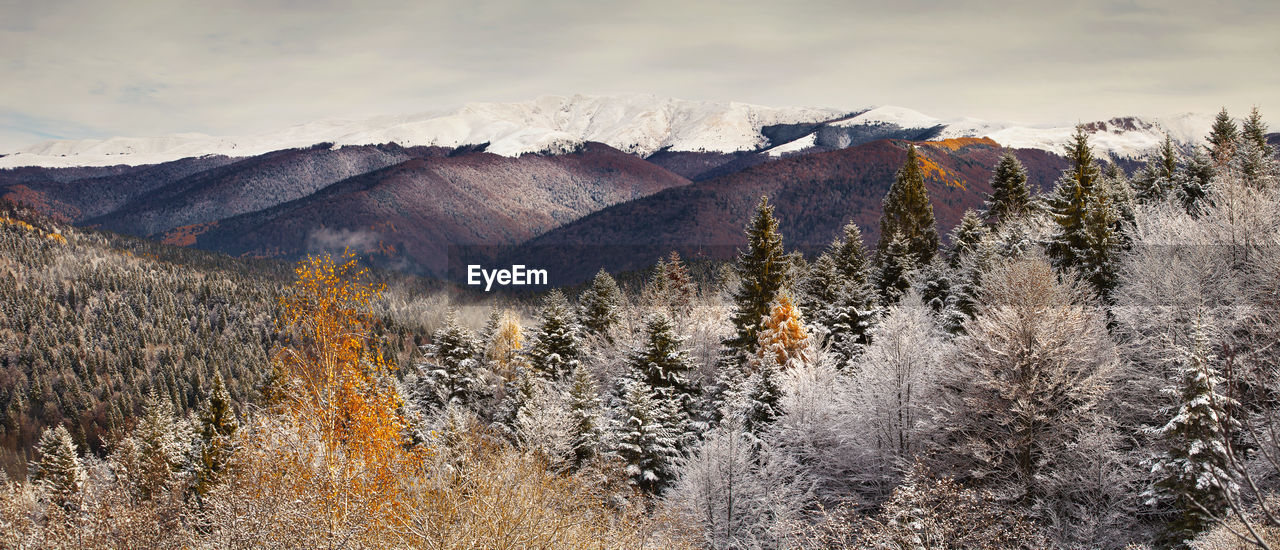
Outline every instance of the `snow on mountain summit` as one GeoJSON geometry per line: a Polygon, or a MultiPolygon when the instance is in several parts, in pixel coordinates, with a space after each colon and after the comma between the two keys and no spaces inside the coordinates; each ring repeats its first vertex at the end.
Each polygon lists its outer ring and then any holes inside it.
{"type": "Polygon", "coordinates": [[[487,151],[509,157],[531,152],[564,150],[586,141],[602,142],[629,153],[646,156],[660,150],[729,152],[755,150],[769,144],[760,128],[776,124],[823,122],[847,114],[835,109],[803,108],[775,108],[732,102],[691,101],[644,95],[591,96],[579,95],[571,97],[545,96],[529,101],[510,103],[470,103],[457,108],[402,116],[383,116],[357,121],[327,121],[297,126],[279,132],[247,137],[214,137],[201,134],[183,134],[154,138],[111,138],[103,140],[47,141],[0,158],[0,168],[23,166],[92,166],[149,164],[202,155],[248,156],[328,142],[338,145],[364,145],[394,142],[404,146],[457,146],[489,143],[487,151]]]}
{"type": "MultiPolygon", "coordinates": [[[[754,151],[772,147],[771,156],[802,151],[812,145],[812,138],[782,146],[763,136],[764,127],[782,124],[825,124],[846,128],[866,126],[912,129],[939,129],[936,138],[988,137],[1007,147],[1034,148],[1060,153],[1075,125],[1029,125],[964,118],[940,119],[904,107],[880,106],[860,111],[819,108],[776,108],[733,102],[692,101],[637,94],[633,95],[544,96],[529,101],[505,103],[469,103],[459,107],[409,115],[381,116],[357,121],[324,120],[250,137],[220,137],[191,133],[152,138],[117,137],[98,140],[62,140],[41,142],[0,157],[0,168],[27,166],[65,167],[151,164],[204,155],[243,157],[331,142],[336,146],[396,143],[405,146],[458,146],[488,143],[487,152],[514,157],[525,153],[569,151],[586,141],[602,142],[623,151],[645,157],[660,150],[722,152],[754,151]]],[[[1123,157],[1137,157],[1155,148],[1167,133],[1182,143],[1198,142],[1208,132],[1211,116],[1187,115],[1149,119],[1129,117],[1087,124],[1097,151],[1123,157]]]]}

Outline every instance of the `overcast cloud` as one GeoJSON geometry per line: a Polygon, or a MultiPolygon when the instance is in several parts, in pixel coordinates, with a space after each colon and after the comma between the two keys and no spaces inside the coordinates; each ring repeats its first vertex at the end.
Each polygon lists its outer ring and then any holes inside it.
{"type": "Polygon", "coordinates": [[[1034,122],[1068,122],[1120,115],[1215,111],[1223,105],[1240,115],[1256,103],[1271,120],[1280,120],[1280,2],[1145,1],[1097,2],[752,1],[701,3],[685,0],[489,2],[195,1],[133,2],[0,0],[0,151],[48,139],[157,135],[181,132],[239,135],[267,131],[313,120],[424,111],[472,101],[513,101],[549,94],[639,92],[693,99],[732,100],[764,104],[853,108],[883,104],[902,105],[936,116],[966,116],[1034,122]]]}

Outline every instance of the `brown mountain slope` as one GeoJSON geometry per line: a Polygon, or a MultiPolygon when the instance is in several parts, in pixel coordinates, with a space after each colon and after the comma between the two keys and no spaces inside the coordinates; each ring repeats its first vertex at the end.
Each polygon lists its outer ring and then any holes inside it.
{"type": "Polygon", "coordinates": [[[479,153],[413,159],[338,182],[309,196],[266,209],[195,226],[179,227],[162,235],[169,241],[237,255],[290,257],[317,251],[353,249],[378,264],[421,273],[444,274],[450,245],[513,245],[599,209],[673,187],[688,185],[688,180],[638,158],[601,144],[590,144],[577,152],[558,156],[526,155],[516,158],[479,153]]]}
{"type": "MultiPolygon", "coordinates": [[[[672,248],[691,258],[731,258],[746,241],[743,230],[761,194],[770,196],[787,247],[812,253],[824,247],[849,220],[859,224],[869,245],[877,238],[881,201],[905,157],[906,141],[884,140],[835,151],[785,158],[708,181],[669,190],[603,210],[556,229],[502,255],[501,263],[519,263],[548,269],[554,284],[580,281],[601,267],[614,271],[644,268],[672,248]]],[[[968,138],[916,143],[924,160],[927,184],[941,232],[951,229],[967,208],[980,207],[989,188],[990,173],[1004,149],[991,140],[968,138]]],[[[1014,151],[1027,166],[1033,186],[1048,187],[1066,164],[1064,159],[1038,150],[1018,150],[1014,151]]]]}

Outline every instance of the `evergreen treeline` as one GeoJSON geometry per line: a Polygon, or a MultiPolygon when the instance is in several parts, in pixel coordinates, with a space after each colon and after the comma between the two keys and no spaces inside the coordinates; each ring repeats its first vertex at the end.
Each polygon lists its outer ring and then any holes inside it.
{"type": "MultiPolygon", "coordinates": [[[[1204,145],[1183,152],[1166,141],[1134,175],[1096,160],[1084,127],[1065,146],[1071,164],[1048,193],[1034,195],[1016,158],[1007,154],[996,163],[986,210],[968,212],[942,245],[919,162],[912,149],[885,199],[878,245],[870,251],[853,224],[813,261],[788,252],[770,201],[760,198],[739,258],[711,277],[696,277],[675,253],[657,264],[637,290],[602,272],[575,296],[550,291],[535,308],[496,305],[483,323],[440,301],[432,321],[397,330],[410,306],[388,304],[366,274],[322,258],[303,264],[293,287],[246,291],[230,270],[195,270],[122,256],[119,280],[189,276],[204,283],[151,283],[104,313],[128,320],[135,302],[169,311],[182,322],[154,321],[178,336],[118,352],[203,346],[190,362],[111,363],[94,368],[148,382],[104,387],[98,401],[120,400],[142,413],[133,430],[111,433],[101,448],[56,420],[28,433],[35,450],[27,483],[6,484],[0,507],[33,545],[111,521],[102,511],[112,502],[169,528],[135,535],[153,544],[415,546],[637,546],[736,548],[1225,548],[1280,545],[1278,421],[1280,412],[1280,169],[1257,110],[1239,125],[1224,111],[1204,145]],[[245,300],[202,317],[168,305],[222,280],[245,300]],[[253,355],[229,358],[212,345],[178,341],[232,339],[242,331],[259,339],[253,355]],[[425,343],[394,375],[384,349],[425,343]],[[261,408],[247,408],[258,386],[261,408]]],[[[45,309],[98,311],[107,306],[46,280],[50,273],[97,273],[119,254],[50,236],[52,230],[12,220],[2,233],[22,258],[2,265],[14,289],[45,288],[45,309]]],[[[75,361],[55,381],[78,380],[75,361]]]]}

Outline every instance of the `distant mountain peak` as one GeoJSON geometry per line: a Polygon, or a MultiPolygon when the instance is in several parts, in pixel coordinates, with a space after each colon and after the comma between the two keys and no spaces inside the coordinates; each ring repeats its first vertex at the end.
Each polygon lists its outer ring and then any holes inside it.
{"type": "MultiPolygon", "coordinates": [[[[501,103],[479,102],[417,114],[380,116],[356,121],[328,119],[254,136],[220,137],[191,132],[151,138],[116,137],[96,140],[55,140],[0,154],[0,168],[27,166],[63,167],[155,164],[185,158],[213,155],[248,157],[279,150],[309,147],[319,143],[333,143],[334,147],[391,143],[407,146],[456,147],[486,143],[486,152],[509,157],[542,152],[569,152],[589,141],[601,142],[643,158],[662,150],[728,153],[771,149],[770,156],[801,153],[815,144],[824,145],[816,133],[775,142],[765,135],[765,128],[792,125],[813,133],[824,127],[839,129],[876,128],[863,136],[915,135],[919,140],[986,136],[1005,146],[1061,152],[1075,125],[1025,125],[968,118],[941,119],[904,107],[885,105],[860,110],[790,107],[777,108],[744,103],[685,100],[645,94],[541,96],[529,101],[501,103]]],[[[1206,134],[1212,117],[1191,114],[1162,118],[1119,117],[1085,124],[1094,135],[1099,152],[1134,158],[1157,146],[1166,132],[1182,143],[1196,142],[1206,134]]],[[[836,141],[825,146],[845,147],[855,141],[836,141]]]]}

